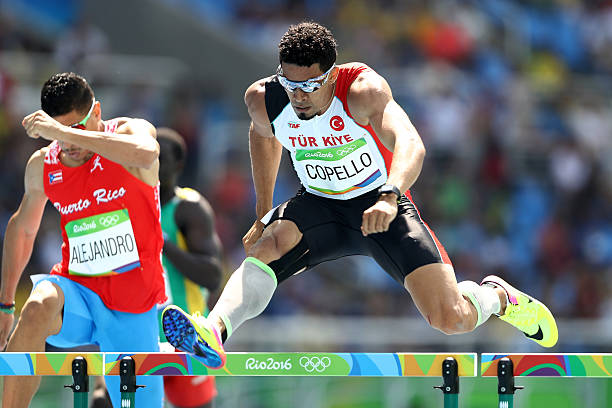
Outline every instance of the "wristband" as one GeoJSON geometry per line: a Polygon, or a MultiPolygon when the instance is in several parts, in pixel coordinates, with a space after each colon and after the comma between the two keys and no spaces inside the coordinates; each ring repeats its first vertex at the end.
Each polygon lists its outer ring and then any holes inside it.
{"type": "Polygon", "coordinates": [[[8,314],[14,314],[15,308],[15,302],[11,302],[13,303],[4,304],[6,303],[0,303],[0,312],[2,312],[8,314]]]}
{"type": "Polygon", "coordinates": [[[396,194],[397,198],[397,202],[399,202],[402,196],[402,194],[398,187],[394,185],[388,184],[386,184],[379,187],[378,191],[378,195],[379,197],[384,194],[392,194],[390,193],[396,194]]]}

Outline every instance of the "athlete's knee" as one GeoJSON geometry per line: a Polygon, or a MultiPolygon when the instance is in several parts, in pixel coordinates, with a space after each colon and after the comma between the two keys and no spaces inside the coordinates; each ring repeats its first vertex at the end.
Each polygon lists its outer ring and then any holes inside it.
{"type": "Polygon", "coordinates": [[[468,316],[465,312],[462,304],[454,304],[442,303],[439,308],[438,308],[427,316],[427,320],[432,327],[448,335],[464,333],[471,330],[467,321],[468,316]]]}
{"type": "Polygon", "coordinates": [[[262,236],[251,248],[247,254],[248,257],[253,257],[267,263],[282,256],[281,250],[278,245],[278,241],[274,235],[270,234],[271,235],[262,236]]]}
{"type": "Polygon", "coordinates": [[[265,263],[269,263],[280,258],[287,253],[298,244],[302,237],[301,233],[297,227],[292,221],[282,220],[266,228],[261,238],[252,246],[247,255],[258,259],[265,263]]]}
{"type": "Polygon", "coordinates": [[[34,331],[52,334],[59,330],[58,323],[61,327],[60,315],[61,307],[60,309],[58,299],[50,297],[34,297],[27,301],[22,309],[19,322],[23,329],[30,329],[34,331]]]}

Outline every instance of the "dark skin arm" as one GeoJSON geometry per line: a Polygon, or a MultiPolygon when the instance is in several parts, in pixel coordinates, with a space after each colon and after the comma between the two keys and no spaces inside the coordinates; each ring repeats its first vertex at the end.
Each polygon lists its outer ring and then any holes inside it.
{"type": "Polygon", "coordinates": [[[199,201],[183,200],[178,204],[175,213],[175,221],[179,229],[185,238],[188,251],[183,250],[173,243],[167,240],[164,242],[163,253],[182,274],[193,282],[206,288],[212,292],[219,288],[222,274],[221,261],[221,243],[214,229],[214,220],[212,208],[204,198],[200,197],[199,201]]]}

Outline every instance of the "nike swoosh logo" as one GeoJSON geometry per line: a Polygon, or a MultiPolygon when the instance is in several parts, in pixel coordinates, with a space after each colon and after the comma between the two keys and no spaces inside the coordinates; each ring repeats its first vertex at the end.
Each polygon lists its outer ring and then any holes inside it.
{"type": "Polygon", "coordinates": [[[524,333],[526,337],[531,338],[537,340],[542,340],[543,338],[543,333],[541,328],[542,327],[538,325],[538,330],[535,334],[531,335],[529,335],[526,333],[524,333]]]}

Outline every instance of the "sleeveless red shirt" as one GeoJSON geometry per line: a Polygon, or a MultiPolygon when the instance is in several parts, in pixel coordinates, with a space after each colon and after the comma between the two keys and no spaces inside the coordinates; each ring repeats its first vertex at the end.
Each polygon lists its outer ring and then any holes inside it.
{"type": "MultiPolygon", "coordinates": [[[[76,167],[64,166],[59,159],[61,148],[55,140],[50,145],[44,160],[44,190],[51,203],[60,212],[62,233],[62,261],[54,266],[51,273],[64,276],[90,289],[99,295],[108,308],[124,312],[141,313],[166,300],[161,260],[163,241],[160,219],[159,186],[150,186],[131,174],[121,165],[95,154],[85,163],[76,167]]],[[[105,122],[105,132],[114,133],[118,125],[116,120],[105,122]]]]}

